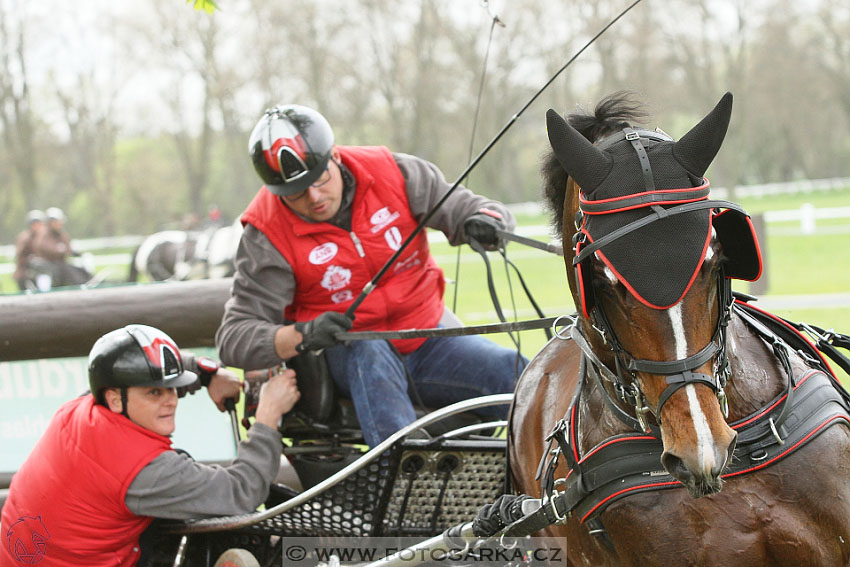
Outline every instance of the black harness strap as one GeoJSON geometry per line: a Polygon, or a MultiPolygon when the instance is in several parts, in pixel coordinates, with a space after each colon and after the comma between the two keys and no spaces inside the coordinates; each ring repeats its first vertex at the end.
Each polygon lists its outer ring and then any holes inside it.
{"type": "MultiPolygon", "coordinates": [[[[784,396],[781,410],[776,418],[769,418],[767,430],[759,432],[754,435],[754,429],[746,433],[739,431],[739,443],[751,443],[759,439],[767,437],[771,432],[775,436],[781,436],[781,428],[790,413],[793,404],[796,382],[791,365],[789,353],[791,349],[786,342],[758,320],[752,313],[739,307],[740,303],[735,303],[735,313],[768,344],[772,347],[772,351],[779,361],[783,371],[785,386],[780,398],[784,396]]],[[[781,438],[779,443],[784,443],[781,438]]]]}
{"type": "Polygon", "coordinates": [[[630,142],[633,148],[636,152],[638,156],[644,179],[646,191],[650,192],[655,190],[655,184],[649,159],[645,149],[640,140],[640,131],[627,127],[622,129],[625,139],[630,142]]]}
{"type": "MultiPolygon", "coordinates": [[[[617,419],[634,431],[645,431],[638,419],[629,414],[618,405],[614,401],[605,389],[599,375],[597,366],[593,366],[588,372],[593,379],[597,386],[602,392],[602,398],[608,408],[617,419]]],[[[648,434],[660,439],[661,434],[660,428],[657,424],[647,423],[649,430],[648,434]]]]}

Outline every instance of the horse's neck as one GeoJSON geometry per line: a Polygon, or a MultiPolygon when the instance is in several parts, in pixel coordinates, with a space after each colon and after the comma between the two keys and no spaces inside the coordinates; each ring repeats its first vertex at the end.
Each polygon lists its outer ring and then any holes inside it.
{"type": "MultiPolygon", "coordinates": [[[[770,347],[747,325],[734,313],[727,331],[727,353],[731,372],[726,389],[730,413],[728,421],[732,422],[746,417],[763,408],[784,391],[788,378],[770,347]]],[[[792,367],[797,375],[806,367],[803,362],[797,355],[792,355],[792,367]]]]}

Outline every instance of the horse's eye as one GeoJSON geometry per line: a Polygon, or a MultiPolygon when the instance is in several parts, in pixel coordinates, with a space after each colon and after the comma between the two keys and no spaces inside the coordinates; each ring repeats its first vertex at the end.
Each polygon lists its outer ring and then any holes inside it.
{"type": "Polygon", "coordinates": [[[613,271],[605,264],[603,271],[607,281],[611,285],[619,284],[619,280],[613,271]]]}

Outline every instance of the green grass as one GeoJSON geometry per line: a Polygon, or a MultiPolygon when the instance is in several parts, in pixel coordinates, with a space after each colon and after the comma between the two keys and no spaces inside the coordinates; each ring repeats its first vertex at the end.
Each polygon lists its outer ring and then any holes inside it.
{"type": "Polygon", "coordinates": [[[744,208],[748,213],[753,214],[769,211],[797,209],[804,203],[810,203],[818,208],[847,207],[850,203],[850,188],[825,191],[815,191],[808,193],[785,194],[756,197],[737,197],[733,200],[744,208]]]}

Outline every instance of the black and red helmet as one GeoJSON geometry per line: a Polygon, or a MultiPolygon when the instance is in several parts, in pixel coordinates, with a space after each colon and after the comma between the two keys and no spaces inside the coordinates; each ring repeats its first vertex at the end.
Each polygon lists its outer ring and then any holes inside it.
{"type": "Polygon", "coordinates": [[[89,383],[91,391],[99,403],[104,403],[103,391],[109,388],[152,387],[175,388],[186,386],[197,380],[197,374],[184,369],[180,352],[176,344],[167,334],[153,327],[133,324],[110,332],[98,339],[90,351],[88,362],[89,383]]]}
{"type": "Polygon", "coordinates": [[[291,104],[276,106],[266,111],[254,128],[249,138],[249,150],[254,167],[268,189],[277,196],[287,196],[303,192],[322,175],[326,169],[334,143],[333,131],[325,118],[319,112],[304,106],[291,104]]]}

